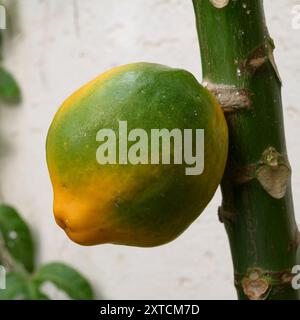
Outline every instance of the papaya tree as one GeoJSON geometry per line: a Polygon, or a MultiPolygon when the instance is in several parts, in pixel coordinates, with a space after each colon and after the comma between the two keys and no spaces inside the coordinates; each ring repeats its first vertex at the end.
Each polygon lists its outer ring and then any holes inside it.
{"type": "Polygon", "coordinates": [[[299,292],[291,286],[300,238],[294,215],[290,180],[291,170],[287,156],[284,133],[281,96],[281,81],[273,56],[274,44],[267,30],[262,0],[193,0],[202,57],[203,81],[202,85],[187,71],[151,63],[135,63],[118,67],[104,73],[75,92],[60,107],[49,129],[46,144],[48,168],[54,191],[54,211],[56,222],[74,242],[84,245],[91,245],[107,243],[147,247],[165,244],[179,236],[202,213],[221,182],[223,198],[218,217],[225,224],[232,252],[235,285],[240,299],[299,299],[299,292]]]}
{"type": "Polygon", "coordinates": [[[204,85],[214,94],[219,101],[225,114],[229,129],[229,155],[226,169],[222,182],[223,201],[219,211],[220,220],[224,222],[230,243],[234,267],[235,284],[240,298],[261,299],[299,299],[299,291],[294,290],[291,285],[291,279],[295,276],[292,272],[293,267],[298,264],[297,251],[300,241],[300,235],[295,221],[290,178],[291,170],[287,156],[283,121],[281,91],[281,80],[273,57],[274,43],[268,32],[264,15],[263,0],[193,0],[196,17],[201,53],[204,85]]]}

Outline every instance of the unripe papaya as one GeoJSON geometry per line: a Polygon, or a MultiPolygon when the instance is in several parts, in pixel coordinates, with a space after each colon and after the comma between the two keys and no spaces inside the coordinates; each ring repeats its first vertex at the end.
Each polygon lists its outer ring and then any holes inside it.
{"type": "Polygon", "coordinates": [[[54,212],[56,221],[73,241],[83,245],[110,243],[145,247],[161,245],[174,239],[184,231],[202,212],[213,196],[222,178],[227,157],[228,141],[228,129],[223,113],[216,99],[187,71],[149,63],[136,63],[115,68],[103,74],[80,89],[64,102],[55,116],[48,133],[46,146],[48,167],[54,192],[54,212]],[[197,171],[185,155],[190,151],[195,156],[198,145],[195,132],[204,132],[203,151],[204,167],[197,171]],[[154,151],[153,134],[155,128],[156,132],[177,130],[177,140],[171,134],[169,144],[161,145],[154,151]],[[185,133],[192,133],[194,140],[190,145],[186,146],[185,133]],[[142,138],[149,143],[138,148],[137,144],[142,138]],[[128,148],[128,153],[121,149],[121,143],[128,148]],[[105,132],[111,133],[116,132],[115,136],[108,134],[104,140],[105,132]],[[178,144],[178,137],[182,138],[182,145],[178,144]],[[169,159],[163,159],[170,150],[169,159]],[[137,138],[136,132],[144,134],[137,138]],[[136,140],[129,136],[131,131],[136,140]],[[122,134],[119,125],[123,125],[122,134]]]}

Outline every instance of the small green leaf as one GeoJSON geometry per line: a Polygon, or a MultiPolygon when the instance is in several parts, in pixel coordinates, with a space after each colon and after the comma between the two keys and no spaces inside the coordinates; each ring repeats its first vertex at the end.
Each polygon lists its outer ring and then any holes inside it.
{"type": "Polygon", "coordinates": [[[29,281],[26,283],[27,293],[25,296],[24,300],[49,300],[49,298],[47,295],[40,291],[39,286],[37,286],[37,284],[32,281],[29,281]]]}
{"type": "Polygon", "coordinates": [[[11,103],[16,103],[20,102],[21,98],[21,92],[18,85],[12,75],[2,67],[0,65],[0,97],[3,101],[11,103]]]}
{"type": "Polygon", "coordinates": [[[88,281],[77,271],[71,267],[66,265],[62,263],[55,262],[43,266],[38,269],[33,278],[33,281],[39,286],[46,282],[52,282],[58,289],[62,290],[68,294],[70,298],[78,300],[90,300],[94,299],[93,291],[88,281]]]}
{"type": "Polygon", "coordinates": [[[1,289],[0,292],[0,300],[24,300],[28,294],[27,289],[26,281],[23,275],[18,273],[10,273],[6,275],[6,289],[1,289]]]}
{"type": "Polygon", "coordinates": [[[6,275],[6,289],[0,289],[0,300],[48,300],[49,298],[39,290],[39,289],[34,283],[29,281],[24,275],[20,273],[13,272],[6,275]]]}
{"type": "Polygon", "coordinates": [[[27,225],[14,208],[8,206],[0,203],[0,234],[4,241],[5,249],[10,254],[13,259],[24,267],[27,271],[32,272],[34,268],[34,247],[32,237],[29,229],[27,225]]]}

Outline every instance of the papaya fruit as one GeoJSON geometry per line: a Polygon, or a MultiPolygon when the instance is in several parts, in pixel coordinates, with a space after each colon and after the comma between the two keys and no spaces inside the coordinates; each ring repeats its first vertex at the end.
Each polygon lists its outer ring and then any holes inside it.
{"type": "MultiPolygon", "coordinates": [[[[179,236],[201,213],[213,197],[223,175],[227,157],[228,145],[228,129],[221,107],[211,93],[199,84],[193,75],[187,71],[151,63],[134,63],[114,68],[106,72],[81,88],[69,97],[58,110],[48,131],[46,147],[47,163],[54,192],[54,213],[57,224],[64,230],[70,239],[79,244],[88,245],[107,243],[145,247],[150,247],[165,244],[179,236]],[[175,138],[170,135],[170,142],[155,149],[160,162],[150,162],[151,144],[149,138],[147,147],[136,148],[137,140],[128,139],[120,134],[120,124],[126,123],[126,134],[138,128],[150,137],[153,129],[170,131],[175,128],[181,132],[195,132],[200,129],[204,131],[203,150],[204,167],[200,171],[187,173],[187,167],[191,168],[191,162],[169,161],[162,162],[161,158],[164,151],[170,149],[170,157],[175,159],[175,138]],[[100,163],[97,159],[97,151],[106,143],[107,150],[101,154],[103,159],[113,147],[117,149],[111,161],[100,163]],[[120,139],[138,159],[137,164],[123,152],[121,161],[120,139]],[[100,130],[105,128],[116,133],[114,139],[97,139],[100,130]],[[145,158],[139,158],[142,149],[145,158]]],[[[195,138],[188,147],[194,155],[197,150],[197,139],[195,138]]],[[[184,151],[182,144],[177,151],[177,160],[184,151]]]]}

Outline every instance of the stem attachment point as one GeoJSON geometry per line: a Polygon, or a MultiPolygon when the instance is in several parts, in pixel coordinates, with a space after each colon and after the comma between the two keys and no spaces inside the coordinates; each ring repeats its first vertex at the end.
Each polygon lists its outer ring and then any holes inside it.
{"type": "Polygon", "coordinates": [[[284,197],[286,192],[287,187],[291,176],[291,170],[290,166],[286,157],[282,155],[273,147],[268,147],[262,154],[261,158],[257,164],[250,164],[240,169],[236,170],[235,181],[236,185],[240,185],[248,182],[256,178],[260,183],[264,190],[272,197],[276,199],[280,199],[284,197]]]}
{"type": "Polygon", "coordinates": [[[250,96],[253,94],[247,89],[241,89],[234,86],[228,85],[208,83],[210,82],[205,81],[201,84],[205,87],[213,94],[220,104],[224,112],[229,113],[238,111],[242,109],[246,109],[250,108],[251,104],[250,96]]]}
{"type": "Polygon", "coordinates": [[[214,7],[218,8],[219,9],[226,7],[229,3],[229,0],[210,0],[210,1],[214,7]]]}
{"type": "Polygon", "coordinates": [[[287,186],[291,175],[291,171],[290,167],[286,158],[279,153],[278,153],[276,149],[272,147],[270,147],[263,152],[261,160],[260,160],[258,169],[256,171],[256,175],[257,179],[265,190],[269,193],[269,195],[276,199],[280,199],[284,197],[286,192],[287,186]]]}
{"type": "Polygon", "coordinates": [[[265,300],[268,296],[272,288],[267,279],[263,277],[259,269],[255,269],[250,272],[249,272],[248,276],[244,277],[241,282],[243,290],[246,296],[251,300],[265,300]]]}

